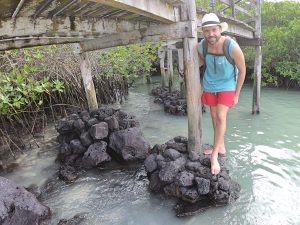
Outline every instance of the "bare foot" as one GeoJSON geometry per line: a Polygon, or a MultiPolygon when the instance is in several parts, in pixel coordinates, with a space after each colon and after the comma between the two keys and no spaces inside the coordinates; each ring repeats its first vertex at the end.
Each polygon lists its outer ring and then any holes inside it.
{"type": "Polygon", "coordinates": [[[211,172],[213,175],[217,175],[220,171],[220,166],[217,158],[213,158],[212,156],[211,161],[211,172]]]}
{"type": "MultiPolygon", "coordinates": [[[[207,155],[211,155],[213,150],[214,149],[210,148],[205,150],[204,149],[204,154],[207,155]]],[[[217,153],[220,154],[225,155],[226,151],[225,149],[222,150],[217,153]]]]}

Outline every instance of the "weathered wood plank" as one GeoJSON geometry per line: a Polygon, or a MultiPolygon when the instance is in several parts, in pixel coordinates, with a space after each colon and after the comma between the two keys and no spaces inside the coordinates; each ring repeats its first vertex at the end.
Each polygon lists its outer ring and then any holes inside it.
{"type": "Polygon", "coordinates": [[[19,13],[23,6],[27,0],[20,0],[20,1],[15,10],[12,16],[13,19],[15,19],[19,13]]]}
{"type": "MultiPolygon", "coordinates": [[[[256,46],[255,64],[254,67],[254,81],[252,110],[253,115],[254,114],[259,114],[260,112],[260,104],[261,84],[261,73],[262,59],[262,55],[261,46],[256,46]]],[[[256,19],[255,28],[256,26],[255,37],[258,39],[262,38],[261,37],[261,5],[260,1],[256,1],[255,3],[256,7],[256,19]]]]}
{"type": "Polygon", "coordinates": [[[129,32],[125,32],[117,34],[113,34],[108,36],[104,36],[93,40],[86,41],[81,43],[82,49],[84,51],[90,51],[118,46],[144,42],[149,42],[175,39],[187,37],[193,37],[196,33],[195,25],[188,22],[179,22],[174,24],[164,25],[165,24],[159,25],[151,26],[147,28],[137,30],[129,32]]]}
{"type": "Polygon", "coordinates": [[[249,39],[238,37],[236,39],[240,46],[262,46],[264,43],[263,39],[260,38],[259,40],[259,38],[249,39]]]}
{"type": "MultiPolygon", "coordinates": [[[[184,54],[184,71],[186,83],[186,94],[188,113],[188,150],[190,153],[194,152],[198,153],[201,151],[202,137],[202,114],[200,108],[199,100],[201,91],[200,82],[199,65],[197,51],[197,33],[198,32],[194,31],[195,33],[192,38],[184,38],[184,44],[183,48],[184,54]]],[[[195,0],[187,0],[183,6],[182,4],[182,13],[181,15],[183,20],[189,20],[193,23],[197,24],[195,0]]]]}
{"type": "Polygon", "coordinates": [[[176,13],[177,9],[170,5],[160,0],[137,0],[139,1],[133,0],[89,0],[91,1],[99,3],[116,8],[124,10],[160,21],[166,23],[171,23],[175,22],[179,20],[179,18],[175,16],[179,13],[176,13]]]}
{"type": "Polygon", "coordinates": [[[173,89],[174,80],[173,63],[173,54],[172,49],[170,44],[170,48],[168,48],[167,53],[167,61],[168,75],[169,91],[170,93],[173,89]]]}
{"type": "Polygon", "coordinates": [[[161,78],[161,83],[162,87],[167,87],[167,79],[165,69],[165,60],[166,52],[164,48],[160,48],[158,51],[158,56],[160,60],[160,64],[161,78]]]}
{"type": "Polygon", "coordinates": [[[67,2],[50,15],[51,17],[55,17],[61,14],[70,7],[78,1],[79,0],[72,0],[68,2],[67,2]]]}
{"type": "Polygon", "coordinates": [[[47,45],[60,44],[77,43],[86,40],[86,38],[82,37],[72,37],[52,38],[46,38],[40,37],[42,38],[18,38],[1,41],[0,39],[0,51],[15,49],[16,49],[39,46],[47,45]]]}
{"type": "Polygon", "coordinates": [[[111,19],[91,19],[75,17],[59,17],[53,20],[46,18],[38,18],[37,20],[27,17],[17,17],[15,21],[9,19],[1,21],[0,32],[0,39],[5,39],[17,37],[42,36],[50,36],[54,37],[61,36],[65,37],[68,36],[79,36],[92,37],[95,35],[99,36],[102,35],[115,33],[129,31],[146,27],[150,26],[151,24],[143,22],[133,22],[121,20],[116,21],[111,19]]]}
{"type": "MultiPolygon", "coordinates": [[[[117,45],[122,45],[126,44],[135,43],[135,39],[138,42],[155,41],[173,39],[185,37],[191,35],[191,24],[183,23],[168,25],[164,25],[154,26],[148,25],[148,27],[142,23],[136,23],[136,24],[128,22],[121,23],[117,23],[110,20],[103,20],[103,24],[106,24],[107,28],[105,27],[99,28],[99,32],[91,33],[85,33],[85,36],[82,35],[83,32],[65,32],[54,34],[56,33],[50,33],[46,34],[52,37],[36,37],[12,38],[4,39],[0,40],[0,50],[4,50],[43,45],[60,44],[71,43],[75,43],[92,39],[102,37],[102,38],[98,40],[104,40],[103,45],[100,46],[100,48],[106,48],[116,46],[114,45],[115,41],[117,45]],[[135,29],[139,25],[143,28],[136,31],[129,32],[123,32],[119,34],[104,36],[103,34],[111,33],[116,33],[118,30],[123,31],[121,30],[127,31],[127,29],[135,29]],[[63,37],[53,37],[53,35],[60,35],[63,37]],[[123,43],[121,42],[123,35],[125,38],[123,43]]],[[[82,25],[82,30],[84,27],[82,25]]],[[[95,28],[96,32],[98,30],[95,28]]]]}
{"type": "Polygon", "coordinates": [[[184,3],[184,0],[164,0],[163,1],[168,3],[169,4],[178,6],[176,5],[180,5],[184,3]]]}
{"type": "MultiPolygon", "coordinates": [[[[88,107],[90,112],[98,109],[98,105],[96,95],[95,89],[91,73],[91,66],[87,53],[82,53],[80,50],[79,54],[80,58],[80,68],[83,81],[83,83],[85,91],[88,104],[88,107]]],[[[80,49],[80,47],[78,44],[78,49],[80,49]]]]}
{"type": "Polygon", "coordinates": [[[51,2],[55,0],[44,0],[42,4],[41,3],[35,12],[33,16],[34,19],[40,15],[43,11],[45,11],[51,2]]]}
{"type": "MultiPolygon", "coordinates": [[[[178,62],[179,72],[182,76],[184,73],[184,66],[183,53],[183,49],[178,49],[177,51],[178,57],[178,62]]],[[[186,98],[186,92],[185,83],[184,79],[180,81],[180,92],[181,98],[186,98]]]]}

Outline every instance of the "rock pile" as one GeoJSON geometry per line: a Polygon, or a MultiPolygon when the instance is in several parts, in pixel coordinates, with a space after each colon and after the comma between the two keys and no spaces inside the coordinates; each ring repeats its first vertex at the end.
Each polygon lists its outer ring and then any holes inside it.
{"type": "MultiPolygon", "coordinates": [[[[186,99],[181,97],[180,91],[176,90],[169,92],[169,89],[166,87],[157,87],[151,90],[152,95],[156,96],[154,100],[155,103],[162,104],[164,105],[164,111],[171,114],[181,116],[187,115],[187,106],[186,99]]],[[[202,112],[205,112],[205,108],[206,107],[202,106],[202,112]]]]}
{"type": "MultiPolygon", "coordinates": [[[[219,161],[221,168],[221,172],[216,176],[212,176],[210,169],[210,157],[193,153],[188,154],[187,149],[187,139],[183,137],[179,136],[161,145],[156,145],[150,150],[150,154],[144,162],[148,178],[150,182],[149,185],[150,190],[154,192],[163,192],[168,195],[173,196],[185,202],[192,204],[201,202],[209,202],[214,205],[225,205],[238,198],[240,190],[240,185],[231,179],[225,166],[225,157],[219,157],[219,161]]],[[[207,203],[203,204],[207,207],[207,203]]],[[[204,148],[208,146],[203,146],[204,148]]]]}
{"type": "Polygon", "coordinates": [[[77,179],[79,169],[88,169],[99,166],[114,159],[125,162],[140,161],[145,159],[150,148],[150,144],[145,139],[139,127],[139,123],[135,117],[123,111],[105,106],[91,113],[84,111],[74,114],[60,120],[56,127],[59,134],[57,139],[60,144],[59,151],[59,155],[58,159],[63,163],[60,169],[59,175],[61,179],[72,181],[77,179]]]}
{"type": "Polygon", "coordinates": [[[182,98],[181,99],[180,91],[176,90],[169,93],[169,89],[165,87],[157,87],[152,90],[152,95],[156,96],[154,102],[159,104],[163,104],[164,106],[164,111],[174,115],[178,115],[182,116],[187,114],[187,108],[186,99],[182,98]]]}

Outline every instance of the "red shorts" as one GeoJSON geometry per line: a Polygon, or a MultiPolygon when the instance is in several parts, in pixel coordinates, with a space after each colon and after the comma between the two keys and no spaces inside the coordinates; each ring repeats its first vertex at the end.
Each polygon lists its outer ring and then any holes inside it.
{"type": "Polygon", "coordinates": [[[201,99],[202,104],[204,104],[208,106],[216,106],[219,104],[226,105],[224,106],[232,107],[233,105],[233,100],[235,95],[235,91],[224,91],[222,92],[203,92],[201,99]]]}

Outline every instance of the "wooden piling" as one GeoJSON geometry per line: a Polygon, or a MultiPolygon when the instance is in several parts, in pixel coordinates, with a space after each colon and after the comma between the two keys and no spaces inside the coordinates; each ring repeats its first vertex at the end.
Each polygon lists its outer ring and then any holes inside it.
{"type": "Polygon", "coordinates": [[[79,55],[80,57],[80,68],[83,81],[84,88],[85,90],[88,107],[90,112],[98,109],[98,105],[96,95],[94,84],[92,79],[91,70],[91,65],[86,52],[82,52],[81,49],[80,45],[78,44],[77,46],[79,55]]]}
{"type": "Polygon", "coordinates": [[[184,38],[183,50],[184,52],[184,71],[186,83],[186,94],[188,113],[188,150],[190,153],[193,151],[197,153],[201,152],[202,136],[202,117],[201,108],[199,102],[200,95],[201,91],[200,80],[199,64],[197,52],[197,27],[196,6],[194,0],[186,0],[184,4],[182,5],[181,18],[192,23],[193,31],[192,37],[184,38]]]}
{"type": "MultiPolygon", "coordinates": [[[[179,73],[184,76],[184,68],[183,53],[183,49],[179,49],[177,50],[178,56],[178,65],[179,73]]],[[[186,91],[184,77],[182,77],[182,81],[180,81],[180,92],[181,98],[186,98],[186,91]]]]}
{"type": "MultiPolygon", "coordinates": [[[[253,91],[252,110],[252,114],[259,114],[260,112],[260,102],[261,82],[261,73],[262,59],[262,55],[261,46],[255,46],[256,50],[255,60],[254,69],[254,80],[253,91]]],[[[256,7],[255,24],[255,38],[261,39],[261,4],[259,0],[256,0],[255,3],[256,7]]]]}
{"type": "Polygon", "coordinates": [[[165,68],[165,59],[166,53],[164,49],[162,48],[161,47],[158,51],[158,56],[160,59],[160,63],[161,79],[161,83],[162,87],[167,87],[167,78],[165,68]]]}
{"type": "Polygon", "coordinates": [[[170,93],[173,89],[174,79],[173,62],[173,59],[172,48],[169,44],[167,50],[167,62],[168,78],[168,83],[169,91],[170,93]]]}

